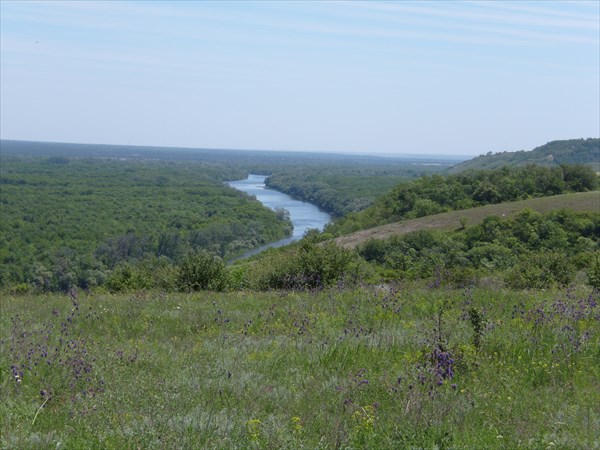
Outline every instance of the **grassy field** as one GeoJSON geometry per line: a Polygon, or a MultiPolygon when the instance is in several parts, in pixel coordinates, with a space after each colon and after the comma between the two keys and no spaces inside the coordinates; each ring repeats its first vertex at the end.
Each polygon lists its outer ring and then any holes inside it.
{"type": "Polygon", "coordinates": [[[584,287],[538,292],[476,289],[446,290],[408,284],[308,292],[166,294],[146,291],[116,295],[103,293],[35,296],[3,296],[0,301],[0,441],[3,448],[491,448],[600,448],[600,293],[584,287]]]}
{"type": "Polygon", "coordinates": [[[580,212],[590,211],[595,212],[600,211],[600,191],[594,191],[537,198],[513,202],[508,202],[463,210],[458,210],[384,225],[363,230],[336,238],[334,242],[345,248],[354,248],[370,239],[386,239],[396,235],[403,235],[417,230],[432,229],[443,231],[456,230],[462,226],[461,220],[466,220],[467,226],[482,223],[485,218],[492,215],[507,217],[512,216],[527,208],[543,213],[554,210],[565,209],[580,212]]]}

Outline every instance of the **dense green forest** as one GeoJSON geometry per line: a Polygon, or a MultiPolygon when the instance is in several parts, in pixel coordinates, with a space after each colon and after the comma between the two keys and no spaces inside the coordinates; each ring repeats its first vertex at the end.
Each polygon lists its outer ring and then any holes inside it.
{"type": "Polygon", "coordinates": [[[404,219],[421,217],[446,211],[464,209],[479,206],[536,197],[550,196],[568,192],[592,191],[598,188],[598,177],[589,167],[577,165],[564,165],[553,167],[545,167],[529,165],[521,167],[505,167],[493,170],[470,171],[446,176],[436,174],[400,184],[389,193],[380,197],[372,206],[361,212],[351,214],[326,228],[329,233],[339,235],[404,219]]]}
{"type": "Polygon", "coordinates": [[[339,216],[366,208],[378,197],[402,181],[415,178],[424,174],[439,172],[457,162],[457,158],[443,159],[432,157],[385,157],[320,153],[235,150],[223,149],[202,149],[55,143],[1,140],[3,153],[31,157],[74,158],[94,158],[132,161],[196,161],[216,167],[239,173],[252,173],[268,175],[267,186],[288,194],[294,198],[312,203],[331,214],[339,216]]]}
{"type": "Polygon", "coordinates": [[[449,173],[456,173],[471,169],[475,170],[499,168],[503,166],[515,166],[533,164],[544,166],[554,166],[564,164],[581,164],[590,166],[595,172],[600,172],[600,139],[596,138],[577,139],[553,141],[529,151],[488,153],[455,165],[449,169],[449,173]]]}
{"type": "Polygon", "coordinates": [[[153,258],[177,261],[191,249],[201,248],[226,257],[281,238],[290,233],[291,225],[284,215],[265,208],[258,202],[224,185],[223,180],[244,178],[246,173],[236,168],[197,162],[193,163],[94,159],[71,159],[63,157],[34,158],[3,156],[0,182],[1,192],[2,220],[0,224],[0,283],[4,285],[22,282],[31,283],[43,289],[67,289],[72,285],[92,287],[103,283],[108,273],[121,263],[131,263],[153,258]]]}
{"type": "Polygon", "coordinates": [[[319,290],[341,285],[354,286],[361,283],[397,282],[418,280],[429,283],[460,287],[492,282],[497,285],[518,289],[535,289],[553,286],[565,286],[575,282],[600,287],[600,212],[573,212],[564,209],[543,214],[526,209],[511,219],[490,215],[482,223],[453,231],[420,230],[385,240],[371,240],[353,250],[341,248],[330,241],[323,242],[323,235],[315,233],[285,247],[268,250],[250,259],[239,261],[229,267],[219,258],[206,252],[197,252],[189,255],[178,265],[156,265],[146,263],[120,266],[108,278],[105,286],[112,291],[125,291],[135,289],[161,289],[166,291],[227,290],[319,290]]]}
{"type": "Polygon", "coordinates": [[[270,187],[287,193],[293,197],[310,202],[339,217],[365,209],[373,203],[375,199],[387,193],[395,186],[400,183],[422,175],[439,172],[455,174],[471,170],[487,170],[530,165],[553,167],[564,165],[586,165],[595,172],[600,172],[600,140],[591,138],[556,141],[550,142],[531,151],[491,153],[457,163],[447,160],[413,161],[412,166],[405,166],[401,171],[393,164],[371,167],[365,167],[354,164],[350,167],[334,167],[330,172],[319,167],[301,168],[280,168],[272,173],[267,182],[270,187]]]}
{"type": "Polygon", "coordinates": [[[440,172],[452,164],[452,160],[395,160],[387,157],[387,160],[378,159],[367,163],[360,164],[344,162],[336,165],[308,164],[277,168],[271,173],[266,182],[267,186],[285,193],[295,198],[312,203],[337,217],[341,217],[353,212],[361,211],[369,206],[379,197],[388,192],[399,183],[416,178],[425,174],[440,172]]]}
{"type": "Polygon", "coordinates": [[[315,204],[326,211],[340,217],[352,212],[363,210],[372,204],[378,196],[389,191],[400,182],[417,177],[415,169],[407,168],[405,172],[383,168],[355,169],[347,169],[343,170],[331,168],[328,173],[323,170],[315,170],[311,168],[296,168],[291,170],[277,170],[267,178],[266,183],[268,187],[284,192],[295,198],[315,204]]]}
{"type": "Polygon", "coordinates": [[[0,286],[22,283],[44,290],[66,289],[73,284],[88,288],[104,284],[112,273],[128,265],[140,263],[156,269],[178,262],[191,251],[207,250],[224,259],[283,237],[291,228],[283,212],[275,213],[223,185],[224,180],[244,179],[249,172],[269,174],[275,179],[290,178],[300,183],[309,172],[313,177],[306,183],[326,183],[327,189],[315,193],[324,202],[309,198],[329,210],[342,212],[343,208],[362,209],[372,202],[376,194],[388,190],[404,177],[415,177],[422,171],[440,170],[440,165],[426,166],[421,159],[407,158],[401,159],[325,154],[71,144],[3,140],[0,180],[2,222],[0,226],[0,286]],[[353,198],[353,192],[359,184],[363,197],[353,198]]]}

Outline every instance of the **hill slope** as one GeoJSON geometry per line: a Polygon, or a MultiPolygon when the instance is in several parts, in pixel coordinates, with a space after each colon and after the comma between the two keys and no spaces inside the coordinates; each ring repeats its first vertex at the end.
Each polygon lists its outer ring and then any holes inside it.
{"type": "Polygon", "coordinates": [[[455,165],[448,170],[449,173],[458,173],[470,169],[493,169],[505,166],[520,166],[530,164],[549,166],[564,164],[582,164],[589,165],[596,172],[600,171],[600,139],[595,138],[577,139],[553,141],[529,151],[489,153],[455,165]]]}
{"type": "Polygon", "coordinates": [[[396,235],[403,235],[414,231],[426,229],[434,229],[444,231],[454,230],[460,227],[462,218],[466,218],[468,226],[482,223],[485,218],[492,215],[501,216],[511,216],[527,208],[540,212],[546,212],[563,208],[575,211],[591,211],[596,212],[600,211],[600,191],[589,192],[559,195],[491,205],[464,210],[460,210],[392,223],[356,232],[336,238],[334,242],[345,248],[354,248],[371,239],[386,239],[396,235]]]}
{"type": "Polygon", "coordinates": [[[422,177],[416,180],[400,184],[390,192],[382,196],[370,207],[360,212],[351,214],[327,227],[327,231],[336,237],[374,227],[397,222],[401,220],[413,219],[456,210],[463,210],[488,205],[577,192],[588,192],[597,190],[600,179],[589,167],[581,165],[565,165],[550,167],[527,165],[516,167],[505,167],[489,170],[469,170],[461,173],[444,176],[436,175],[422,177]]]}

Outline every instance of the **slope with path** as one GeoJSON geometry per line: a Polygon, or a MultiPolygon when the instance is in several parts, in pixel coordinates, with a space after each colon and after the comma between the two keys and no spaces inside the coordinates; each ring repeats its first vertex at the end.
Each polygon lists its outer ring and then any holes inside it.
{"type": "Polygon", "coordinates": [[[466,226],[482,223],[485,218],[492,215],[504,217],[512,216],[527,208],[542,213],[554,210],[565,209],[581,212],[600,212],[600,191],[569,194],[529,199],[520,201],[503,203],[463,210],[459,210],[413,219],[401,221],[363,230],[336,238],[335,242],[341,247],[353,249],[371,239],[387,239],[393,236],[406,234],[415,231],[425,229],[447,231],[455,230],[461,227],[461,221],[466,220],[466,226]]]}

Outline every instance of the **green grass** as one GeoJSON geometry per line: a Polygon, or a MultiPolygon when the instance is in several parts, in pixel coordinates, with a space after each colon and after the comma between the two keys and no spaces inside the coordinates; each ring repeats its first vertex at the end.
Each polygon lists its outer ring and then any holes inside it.
{"type": "Polygon", "coordinates": [[[508,202],[463,210],[459,210],[407,220],[370,228],[336,238],[335,242],[339,245],[346,248],[354,248],[370,239],[387,239],[393,236],[406,234],[418,230],[429,229],[443,231],[449,231],[459,229],[462,225],[461,220],[465,221],[466,226],[480,224],[487,217],[492,215],[504,217],[512,216],[527,208],[542,213],[562,209],[567,209],[578,212],[598,212],[600,208],[600,191],[595,191],[536,198],[513,202],[508,202]]]}
{"type": "Polygon", "coordinates": [[[75,305],[67,295],[4,296],[1,301],[0,384],[0,441],[3,448],[518,448],[597,448],[600,437],[600,339],[599,294],[582,287],[565,291],[516,292],[497,290],[430,290],[413,285],[307,292],[163,294],[149,291],[120,295],[80,294],[75,305]],[[440,346],[452,355],[454,376],[438,384],[432,352],[440,346]],[[469,311],[484,320],[478,344],[469,311]]]}

